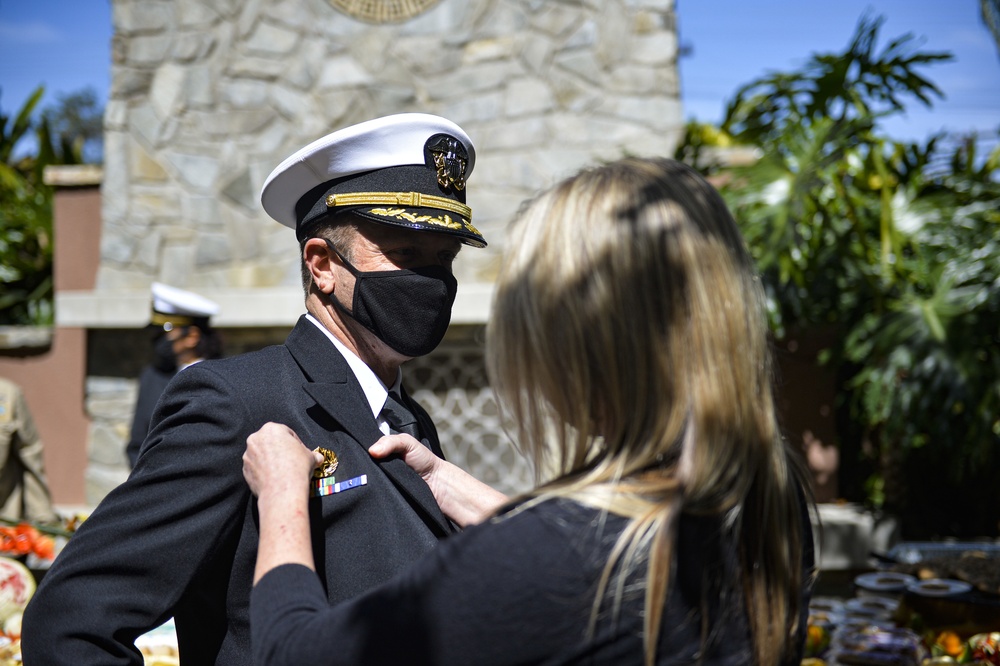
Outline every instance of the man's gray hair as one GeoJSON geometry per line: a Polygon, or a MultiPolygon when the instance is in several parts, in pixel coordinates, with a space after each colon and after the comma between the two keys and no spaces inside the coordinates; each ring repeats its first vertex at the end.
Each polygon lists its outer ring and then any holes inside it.
{"type": "Polygon", "coordinates": [[[311,234],[300,242],[299,249],[301,279],[305,297],[307,298],[312,284],[312,276],[304,260],[304,247],[307,241],[312,238],[319,238],[327,240],[349,261],[353,261],[354,240],[358,237],[357,222],[351,215],[341,215],[337,216],[330,216],[314,224],[311,234]]]}

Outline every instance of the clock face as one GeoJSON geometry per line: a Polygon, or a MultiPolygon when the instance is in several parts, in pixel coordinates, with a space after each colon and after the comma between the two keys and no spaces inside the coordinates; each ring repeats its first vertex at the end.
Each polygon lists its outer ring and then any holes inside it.
{"type": "Polygon", "coordinates": [[[441,0],[329,0],[330,4],[337,9],[359,20],[372,23],[385,23],[400,22],[420,14],[439,2],[441,0]]]}

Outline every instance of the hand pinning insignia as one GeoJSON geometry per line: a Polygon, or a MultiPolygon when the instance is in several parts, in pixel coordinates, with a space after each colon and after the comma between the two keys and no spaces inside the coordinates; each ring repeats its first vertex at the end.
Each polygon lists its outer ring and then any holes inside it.
{"type": "Polygon", "coordinates": [[[339,463],[336,453],[328,449],[317,447],[314,451],[320,452],[323,456],[323,462],[313,470],[313,479],[319,479],[332,477],[338,467],[339,463]]]}

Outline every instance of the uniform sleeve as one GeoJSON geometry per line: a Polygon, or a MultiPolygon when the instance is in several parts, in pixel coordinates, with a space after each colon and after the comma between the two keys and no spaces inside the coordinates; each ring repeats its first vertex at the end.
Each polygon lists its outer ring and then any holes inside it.
{"type": "Polygon", "coordinates": [[[139,385],[130,433],[130,437],[126,447],[126,452],[130,468],[134,468],[142,445],[149,431],[153,411],[159,399],[175,373],[165,373],[151,366],[146,366],[141,373],[139,380],[139,385]]]}
{"type": "Polygon", "coordinates": [[[22,653],[26,664],[142,664],[142,657],[134,645],[135,638],[169,618],[176,604],[205,568],[222,557],[231,558],[250,496],[242,477],[242,456],[250,422],[238,391],[217,375],[199,364],[180,373],[164,394],[142,456],[129,479],[106,497],[58,556],[28,606],[23,621],[22,653]]]}
{"type": "Polygon", "coordinates": [[[355,665],[400,663],[444,666],[536,663],[577,647],[584,641],[583,630],[593,593],[586,579],[590,579],[570,535],[560,534],[558,525],[523,514],[497,524],[479,525],[449,539],[405,573],[360,598],[334,607],[328,606],[316,574],[297,564],[275,568],[261,579],[251,595],[251,631],[255,662],[272,666],[299,664],[355,665]]]}

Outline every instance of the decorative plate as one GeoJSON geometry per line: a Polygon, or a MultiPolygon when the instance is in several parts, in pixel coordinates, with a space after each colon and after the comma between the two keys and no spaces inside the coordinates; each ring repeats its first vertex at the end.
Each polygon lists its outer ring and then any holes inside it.
{"type": "Polygon", "coordinates": [[[876,596],[863,596],[847,600],[845,604],[846,611],[859,612],[894,613],[898,609],[899,603],[898,599],[876,596]]]}
{"type": "Polygon", "coordinates": [[[951,579],[931,579],[918,581],[911,583],[907,586],[907,591],[924,596],[933,596],[937,597],[952,596],[970,591],[973,587],[968,583],[951,579]]]}
{"type": "Polygon", "coordinates": [[[332,6],[348,15],[360,20],[371,23],[398,23],[414,17],[437,4],[441,0],[328,0],[332,6]]]}
{"type": "Polygon", "coordinates": [[[872,572],[857,576],[854,580],[855,585],[866,590],[878,592],[902,592],[910,584],[917,580],[914,576],[895,572],[872,572]]]}

